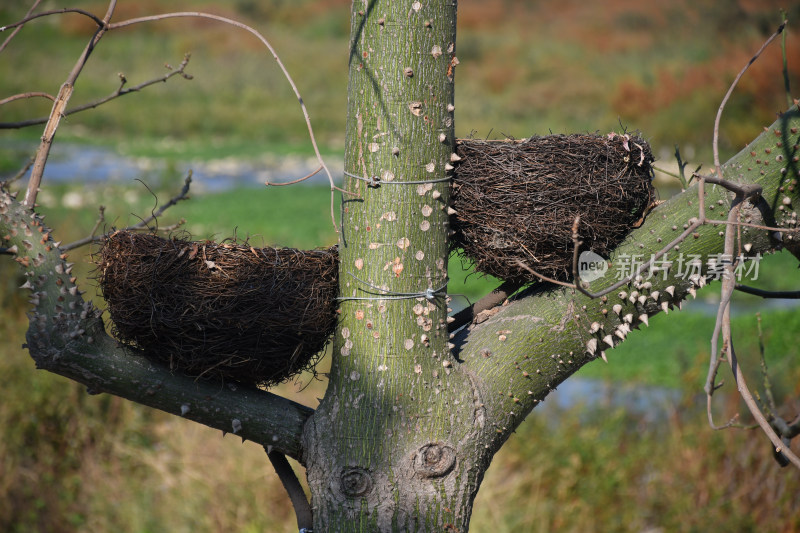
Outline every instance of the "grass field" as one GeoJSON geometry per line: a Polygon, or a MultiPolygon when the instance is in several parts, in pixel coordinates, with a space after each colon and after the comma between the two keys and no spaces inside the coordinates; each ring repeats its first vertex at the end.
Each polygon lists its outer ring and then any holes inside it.
{"type": "MultiPolygon", "coordinates": [[[[729,83],[780,21],[781,1],[693,2],[686,0],[648,5],[627,0],[549,4],[507,0],[474,0],[459,3],[456,134],[496,137],[583,131],[641,130],[662,158],[667,158],[679,143],[692,161],[710,162],[711,131],[717,106],[729,83]]],[[[59,131],[59,138],[111,145],[132,154],[172,156],[245,156],[265,152],[311,152],[301,114],[293,94],[270,55],[247,33],[208,21],[175,19],[110,34],[100,42],[76,86],[73,103],[85,103],[115,91],[123,72],[130,86],[165,74],[164,64],[178,65],[187,51],[193,53],[187,71],[195,77],[190,82],[177,77],[89,112],[68,117],[59,131]]],[[[250,22],[272,42],[304,97],[323,149],[339,152],[343,146],[347,80],[347,41],[349,21],[348,0],[242,1],[177,0],[169,3],[149,0],[119,3],[115,20],[173,10],[205,10],[250,22]]],[[[36,21],[24,29],[1,55],[5,76],[0,77],[0,96],[36,90],[55,93],[92,31],[92,23],[77,14],[36,21]]],[[[729,103],[721,129],[722,159],[743,147],[786,103],[780,45],[774,45],[754,64],[729,103]]],[[[32,97],[3,106],[2,122],[47,115],[50,101],[32,97]]],[[[787,48],[790,84],[800,84],[800,49],[791,36],[787,48]]],[[[0,5],[0,23],[15,20],[26,10],[24,2],[0,5]]],[[[11,134],[34,139],[41,134],[39,126],[11,134]]],[[[790,22],[800,14],[800,7],[792,5],[787,12],[790,22]]],[[[102,10],[97,2],[84,1],[74,6],[102,10]]]]}

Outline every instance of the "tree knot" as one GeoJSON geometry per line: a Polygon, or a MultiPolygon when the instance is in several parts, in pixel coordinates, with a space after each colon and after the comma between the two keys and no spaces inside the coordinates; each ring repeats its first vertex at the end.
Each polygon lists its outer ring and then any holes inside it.
{"type": "Polygon", "coordinates": [[[364,468],[354,467],[346,470],[341,474],[341,490],[347,497],[354,498],[364,496],[369,493],[373,486],[372,476],[364,468]]]}
{"type": "Polygon", "coordinates": [[[448,445],[441,443],[428,443],[419,448],[414,458],[414,469],[417,474],[424,478],[433,478],[442,477],[448,474],[454,467],[456,460],[456,452],[454,448],[448,445]]]}

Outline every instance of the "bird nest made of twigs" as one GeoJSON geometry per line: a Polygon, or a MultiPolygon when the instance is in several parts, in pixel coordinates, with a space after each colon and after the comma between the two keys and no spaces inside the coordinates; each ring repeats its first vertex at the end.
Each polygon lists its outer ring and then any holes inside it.
{"type": "Polygon", "coordinates": [[[281,382],[314,365],[335,328],[338,289],[337,256],[336,248],[308,251],[291,249],[255,248],[248,245],[167,239],[150,234],[138,234],[120,231],[110,235],[105,241],[99,257],[98,280],[113,323],[112,332],[119,341],[137,348],[149,359],[191,376],[267,386],[281,382]]]}
{"type": "Polygon", "coordinates": [[[605,258],[620,243],[654,203],[655,193],[652,184],[652,155],[648,143],[638,136],[574,134],[544,136],[521,140],[494,141],[463,139],[458,142],[457,152],[461,159],[456,168],[451,196],[454,213],[450,220],[454,233],[450,245],[474,263],[477,270],[506,280],[524,283],[538,279],[519,265],[520,261],[542,275],[562,280],[571,277],[574,247],[572,227],[576,216],[580,216],[579,233],[583,250],[590,250],[605,258]]]}

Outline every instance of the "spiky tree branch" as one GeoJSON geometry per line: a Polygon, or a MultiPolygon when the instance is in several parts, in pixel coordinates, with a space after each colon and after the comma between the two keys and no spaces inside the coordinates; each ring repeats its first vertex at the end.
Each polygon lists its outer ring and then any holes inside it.
{"type": "MultiPolygon", "coordinates": [[[[456,338],[464,368],[480,377],[482,387],[492,392],[486,404],[493,414],[488,416],[497,426],[498,436],[492,446],[498,447],[534,407],[565,379],[621,342],[631,331],[647,324],[654,313],[667,312],[703,287],[714,276],[713,261],[721,259],[724,243],[721,223],[707,223],[698,227],[666,256],[674,262],[669,270],[661,260],[639,279],[602,298],[593,299],[575,290],[539,283],[487,320],[462,331],[456,338]],[[693,259],[701,267],[681,274],[677,260],[680,254],[688,262],[693,259]]],[[[794,107],[722,167],[723,176],[734,183],[759,185],[762,189],[760,197],[741,205],[739,253],[751,257],[776,251],[784,242],[798,241],[797,220],[792,214],[799,201],[797,182],[800,178],[798,163],[800,115],[794,107]],[[777,224],[787,230],[778,232],[746,226],[773,226],[777,224]]],[[[606,275],[591,284],[592,292],[598,292],[615,282],[614,269],[624,258],[638,257],[645,263],[675,235],[681,233],[698,219],[698,194],[696,185],[653,210],[646,220],[610,258],[611,268],[606,275]]],[[[717,212],[729,210],[735,196],[722,187],[706,185],[705,204],[717,212]]]]}
{"type": "Polygon", "coordinates": [[[105,333],[99,310],[82,297],[72,273],[72,265],[53,239],[51,232],[37,215],[19,203],[8,192],[0,190],[0,238],[25,273],[26,281],[21,288],[30,291],[32,308],[27,336],[27,348],[39,368],[67,377],[86,385],[90,393],[109,393],[186,418],[264,445],[297,459],[301,456],[300,438],[304,421],[313,413],[311,409],[268,392],[239,385],[197,381],[151,363],[133,351],[119,344],[105,333]]]}

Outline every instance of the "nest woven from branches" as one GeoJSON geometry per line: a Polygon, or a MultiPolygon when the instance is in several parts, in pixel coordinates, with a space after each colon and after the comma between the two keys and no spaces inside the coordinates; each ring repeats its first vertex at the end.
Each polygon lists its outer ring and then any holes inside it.
{"type": "Polygon", "coordinates": [[[477,270],[510,281],[524,283],[538,280],[516,263],[522,261],[538,273],[557,279],[568,279],[572,276],[573,249],[572,226],[576,216],[580,215],[579,234],[584,248],[605,257],[620,243],[654,203],[655,195],[651,182],[653,157],[647,141],[637,136],[573,134],[536,137],[519,141],[490,141],[467,139],[458,142],[457,152],[461,159],[456,168],[451,197],[456,214],[451,217],[451,227],[455,232],[450,244],[474,263],[477,270]]]}
{"type": "Polygon", "coordinates": [[[137,348],[149,359],[191,376],[268,386],[284,381],[314,364],[335,329],[338,287],[337,249],[306,251],[291,249],[256,248],[235,244],[164,239],[154,235],[122,232],[113,233],[105,242],[99,260],[98,279],[113,322],[112,332],[119,341],[137,348]]]}

